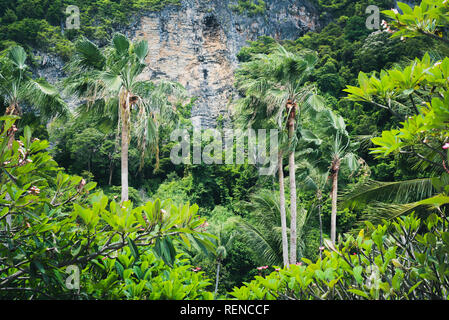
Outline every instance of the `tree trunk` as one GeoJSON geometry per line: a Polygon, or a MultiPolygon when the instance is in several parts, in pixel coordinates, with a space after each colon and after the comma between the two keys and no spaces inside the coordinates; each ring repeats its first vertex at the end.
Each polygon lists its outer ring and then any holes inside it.
{"type": "Polygon", "coordinates": [[[283,170],[283,156],[282,151],[279,151],[278,156],[278,166],[279,164],[278,171],[279,180],[280,200],[280,207],[281,223],[282,237],[283,259],[284,267],[288,267],[289,263],[288,241],[287,230],[286,212],[285,199],[284,175],[283,170]]]}
{"type": "Polygon", "coordinates": [[[342,162],[338,159],[334,160],[332,168],[333,169],[332,180],[332,203],[331,224],[331,240],[334,246],[336,242],[337,210],[338,188],[338,178],[340,167],[340,162],[342,162]]]}
{"type": "Polygon", "coordinates": [[[219,261],[217,261],[217,266],[216,279],[215,290],[214,297],[216,297],[218,291],[219,277],[220,268],[221,262],[219,261]]]}
{"type": "Polygon", "coordinates": [[[130,111],[129,104],[129,93],[123,95],[125,99],[121,104],[122,108],[123,108],[122,113],[122,119],[121,117],[122,122],[121,143],[121,186],[122,190],[121,195],[121,201],[124,202],[129,200],[129,193],[128,170],[128,163],[129,141],[129,115],[130,111]]]}
{"type": "Polygon", "coordinates": [[[113,160],[110,161],[109,172],[109,176],[108,185],[111,186],[112,186],[113,171],[114,169],[113,160]]]}
{"type": "Polygon", "coordinates": [[[320,260],[322,257],[322,252],[321,248],[323,247],[323,233],[322,220],[322,216],[321,212],[322,208],[322,192],[321,190],[317,190],[318,208],[319,221],[320,231],[320,248],[319,253],[320,251],[320,260]]]}
{"type": "MultiPolygon", "coordinates": [[[[6,109],[5,114],[7,116],[20,116],[21,114],[21,110],[18,104],[17,103],[13,103],[6,109]]],[[[16,121],[8,131],[7,133],[8,137],[8,141],[7,148],[12,151],[13,142],[15,139],[15,132],[18,130],[16,126],[16,121]]]]}
{"type": "MultiPolygon", "coordinates": [[[[13,146],[13,143],[15,139],[15,132],[18,130],[16,126],[16,121],[8,131],[7,133],[8,141],[7,146],[8,150],[12,150],[13,146]]],[[[21,111],[17,103],[12,103],[6,110],[5,115],[8,116],[20,115],[21,111]]],[[[6,222],[5,231],[13,229],[12,228],[12,216],[11,214],[7,216],[6,217],[6,222]]],[[[12,200],[8,192],[6,192],[5,199],[5,200],[10,201],[12,200]]],[[[2,130],[3,132],[3,127],[2,130]]]]}
{"type": "MultiPolygon", "coordinates": [[[[290,264],[296,264],[297,260],[297,206],[296,181],[295,158],[295,154],[294,149],[291,149],[289,156],[289,171],[290,193],[290,211],[291,215],[290,238],[290,264]]],[[[289,120],[289,137],[291,143],[294,135],[295,126],[295,122],[294,118],[289,120]]]]}

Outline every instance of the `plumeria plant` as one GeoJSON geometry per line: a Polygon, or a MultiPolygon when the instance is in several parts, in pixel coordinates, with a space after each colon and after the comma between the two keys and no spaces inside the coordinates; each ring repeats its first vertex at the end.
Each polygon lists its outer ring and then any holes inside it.
{"type": "Polygon", "coordinates": [[[326,248],[323,252],[325,258],[314,261],[303,258],[303,262],[286,268],[275,267],[275,271],[265,277],[256,276],[254,280],[230,292],[230,296],[239,300],[408,300],[447,299],[449,295],[449,266],[447,260],[449,253],[449,235],[448,231],[449,221],[446,216],[430,215],[425,221],[412,215],[385,222],[377,227],[368,222],[358,235],[346,234],[340,245],[334,246],[331,241],[326,240],[326,248]]]}
{"type": "MultiPolygon", "coordinates": [[[[0,297],[26,299],[88,299],[106,295],[111,298],[122,297],[132,298],[141,296],[143,290],[147,298],[160,297],[152,294],[152,278],[157,273],[147,270],[153,270],[156,263],[161,273],[173,266],[175,268],[168,273],[171,280],[161,279],[161,287],[166,280],[173,285],[188,285],[188,280],[180,278],[188,276],[198,284],[201,292],[208,282],[190,274],[191,267],[177,257],[176,248],[179,242],[189,247],[193,242],[208,252],[215,250],[210,235],[200,230],[206,220],[198,215],[198,205],[183,205],[178,207],[167,201],[162,202],[158,199],[136,208],[130,201],[119,203],[109,199],[100,191],[95,191],[96,183],[86,183],[83,178],[64,174],[47,152],[48,142],[33,139],[30,128],[24,128],[24,136],[14,140],[9,148],[10,137],[8,133],[16,121],[16,117],[2,117],[0,124],[0,281],[0,297]],[[66,285],[67,272],[74,267],[81,271],[81,283],[78,291],[74,291],[66,285]],[[103,290],[116,285],[113,293],[107,295],[103,290]],[[103,287],[96,287],[92,280],[105,282],[103,287]],[[113,278],[110,269],[111,264],[115,269],[117,277],[113,278]]],[[[174,294],[173,289],[164,296],[168,298],[188,298],[189,295],[174,294]]]]}

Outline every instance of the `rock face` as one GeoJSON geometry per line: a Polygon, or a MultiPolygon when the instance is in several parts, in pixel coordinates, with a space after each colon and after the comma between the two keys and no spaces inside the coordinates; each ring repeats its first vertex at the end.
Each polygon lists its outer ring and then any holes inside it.
{"type": "Polygon", "coordinates": [[[233,1],[213,0],[183,0],[180,6],[168,7],[159,12],[142,14],[126,32],[132,39],[145,39],[149,42],[150,52],[147,62],[149,66],[144,75],[149,79],[167,79],[179,82],[186,87],[190,95],[198,98],[192,110],[192,120],[195,126],[206,128],[216,127],[218,118],[223,118],[225,125],[229,125],[229,105],[236,93],[233,87],[234,81],[234,72],[238,65],[236,56],[242,47],[246,45],[248,40],[254,41],[259,37],[265,35],[278,39],[295,39],[308,31],[318,29],[318,13],[308,0],[266,0],[267,9],[265,13],[255,16],[241,15],[229,8],[233,1]]]}
{"type": "MultiPolygon", "coordinates": [[[[192,121],[194,125],[212,129],[217,126],[217,120],[222,118],[226,127],[230,126],[229,118],[230,103],[236,95],[234,87],[234,72],[238,66],[237,55],[241,48],[246,45],[248,40],[254,41],[261,36],[270,36],[276,39],[296,39],[307,32],[319,28],[319,14],[309,0],[266,0],[266,13],[253,16],[236,12],[231,9],[230,5],[235,4],[236,0],[181,0],[181,5],[168,7],[158,12],[137,13],[128,27],[118,30],[134,40],[145,39],[149,42],[150,52],[147,62],[149,66],[144,73],[144,78],[153,80],[162,79],[176,81],[185,86],[191,97],[198,97],[192,109],[192,121]]],[[[65,76],[62,70],[63,63],[60,58],[36,52],[41,58],[41,64],[36,73],[53,83],[65,76]]],[[[76,105],[76,101],[68,101],[71,106],[76,105]]]]}

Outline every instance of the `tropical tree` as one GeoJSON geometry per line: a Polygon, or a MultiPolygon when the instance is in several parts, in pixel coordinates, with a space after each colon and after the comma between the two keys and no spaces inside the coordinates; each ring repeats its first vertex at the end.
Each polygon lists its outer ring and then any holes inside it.
{"type": "Polygon", "coordinates": [[[121,134],[121,165],[122,201],[127,201],[129,197],[128,190],[128,156],[129,146],[133,133],[137,140],[142,155],[141,164],[142,168],[145,155],[150,152],[158,154],[158,127],[165,118],[173,116],[175,109],[169,101],[169,96],[184,97],[185,91],[180,84],[164,81],[156,83],[148,80],[142,80],[142,74],[146,67],[145,60],[149,53],[148,43],[144,40],[132,42],[123,35],[118,33],[113,36],[110,46],[102,50],[96,45],[87,39],[80,39],[75,46],[75,53],[67,68],[70,75],[65,82],[68,93],[76,95],[86,102],[79,108],[79,115],[89,114],[97,118],[104,125],[110,128],[117,128],[117,134],[121,134]]]}
{"type": "MultiPolygon", "coordinates": [[[[297,233],[296,227],[297,213],[296,175],[295,150],[298,140],[301,136],[301,120],[309,107],[316,105],[315,93],[314,86],[307,83],[313,69],[318,59],[315,53],[308,51],[297,53],[290,52],[279,44],[274,51],[267,55],[255,55],[251,61],[244,63],[238,73],[240,79],[237,83],[238,89],[242,91],[247,98],[242,102],[253,110],[254,118],[263,114],[274,121],[284,134],[287,130],[287,140],[286,149],[288,153],[289,171],[291,223],[290,230],[290,255],[289,260],[290,264],[296,263],[297,259],[296,245],[297,233]]],[[[281,181],[282,175],[279,169],[280,188],[283,186],[281,181]]],[[[278,156],[281,162],[282,154],[278,156]]],[[[282,162],[278,166],[282,169],[282,162]]]]}
{"type": "MultiPolygon", "coordinates": [[[[19,46],[15,46],[10,48],[5,56],[0,59],[0,94],[6,107],[5,115],[10,116],[22,116],[27,112],[33,112],[39,114],[41,120],[43,123],[59,116],[67,116],[69,111],[58,90],[44,79],[34,79],[26,62],[27,58],[27,54],[23,48],[19,46]]],[[[15,124],[10,131],[10,140],[9,145],[11,145],[14,133],[17,129],[15,124]]]]}
{"type": "MultiPolygon", "coordinates": [[[[398,182],[387,182],[367,181],[346,195],[343,203],[347,206],[365,205],[370,200],[374,207],[366,218],[375,219],[390,219],[416,211],[420,213],[435,210],[442,214],[449,201],[448,193],[449,175],[448,167],[449,131],[448,124],[449,114],[447,110],[449,103],[449,58],[434,60],[427,52],[422,59],[416,59],[404,68],[396,68],[381,72],[380,79],[373,75],[369,78],[365,75],[359,76],[358,87],[349,87],[345,90],[349,93],[348,99],[369,102],[385,98],[387,91],[392,104],[405,97],[414,111],[407,116],[398,128],[382,132],[382,136],[371,139],[375,146],[371,152],[379,157],[395,156],[406,156],[417,172],[427,172],[427,177],[398,182]]],[[[385,11],[386,14],[394,19],[393,25],[399,31],[392,31],[394,36],[411,37],[424,34],[447,45],[447,39],[440,32],[447,23],[448,4],[444,1],[422,1],[421,5],[411,9],[408,5],[401,3],[402,15],[396,10],[385,11]]]]}
{"type": "Polygon", "coordinates": [[[389,32],[393,33],[393,37],[401,37],[402,39],[420,36],[425,36],[434,39],[447,45],[449,45],[449,39],[445,33],[445,29],[449,24],[448,16],[449,12],[449,4],[444,0],[423,0],[419,5],[415,5],[412,9],[408,3],[398,2],[397,4],[402,13],[401,13],[396,9],[382,11],[392,20],[388,23],[384,21],[384,26],[389,32]]]}
{"type": "Polygon", "coordinates": [[[254,127],[270,129],[278,129],[280,133],[280,147],[278,150],[278,159],[277,168],[279,189],[280,195],[279,206],[281,227],[282,243],[282,249],[283,265],[288,267],[289,261],[289,249],[286,212],[284,165],[285,145],[286,139],[285,130],[285,126],[283,122],[276,121],[275,117],[268,110],[267,104],[264,100],[264,92],[259,89],[260,83],[264,81],[265,73],[265,65],[258,60],[253,60],[243,64],[237,72],[237,86],[245,96],[237,101],[236,105],[237,109],[237,124],[244,128],[250,128],[254,127]]]}
{"type": "Polygon", "coordinates": [[[358,165],[357,156],[349,150],[349,139],[344,139],[347,138],[338,133],[337,133],[333,144],[331,150],[331,157],[332,161],[330,167],[332,183],[332,188],[331,195],[332,201],[331,224],[331,241],[335,244],[336,240],[337,218],[337,214],[338,188],[339,176],[342,165],[347,165],[351,173],[357,171],[358,165]],[[345,144],[344,140],[348,140],[345,144]]]}
{"type": "MultiPolygon", "coordinates": [[[[48,153],[49,142],[32,137],[31,129],[26,126],[21,137],[13,140],[11,149],[6,145],[9,138],[7,133],[16,120],[10,116],[0,118],[0,297],[8,299],[83,299],[109,297],[132,298],[142,291],[149,282],[156,281],[160,289],[159,296],[184,297],[196,286],[196,280],[185,274],[189,266],[178,267],[176,247],[186,243],[200,243],[205,250],[215,250],[207,234],[198,229],[206,220],[198,215],[198,206],[182,205],[177,207],[170,201],[156,200],[135,208],[130,201],[120,204],[95,190],[96,183],[83,181],[82,177],[66,175],[48,153]],[[70,290],[65,276],[71,266],[79,267],[82,285],[79,291],[70,290]],[[163,287],[181,281],[189,288],[182,292],[175,290],[164,293],[163,287]],[[149,270],[158,265],[167,271],[164,277],[157,280],[156,270],[149,270]],[[181,273],[170,275],[169,267],[181,273]],[[145,256],[152,258],[144,264],[145,256]]],[[[158,294],[151,291],[144,294],[157,300],[158,294]]]]}
{"type": "Polygon", "coordinates": [[[359,165],[358,157],[351,151],[351,141],[344,119],[329,109],[326,109],[316,115],[315,120],[309,125],[310,130],[303,130],[306,134],[303,139],[301,151],[299,153],[302,158],[311,165],[315,166],[316,170],[307,170],[314,172],[314,177],[305,176],[303,182],[303,186],[311,187],[316,190],[318,199],[326,183],[321,176],[322,172],[328,174],[327,178],[331,181],[331,197],[332,201],[331,220],[331,241],[335,244],[336,238],[338,190],[340,173],[343,166],[347,168],[351,174],[358,169],[359,165]]]}

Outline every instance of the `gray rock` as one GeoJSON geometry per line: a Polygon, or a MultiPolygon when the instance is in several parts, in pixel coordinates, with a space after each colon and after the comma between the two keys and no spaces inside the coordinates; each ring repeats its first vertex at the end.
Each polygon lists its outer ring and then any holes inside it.
{"type": "Polygon", "coordinates": [[[194,124],[206,128],[217,127],[217,117],[222,116],[226,126],[230,126],[230,103],[236,95],[234,88],[234,71],[238,66],[237,55],[241,48],[246,45],[248,40],[254,41],[261,36],[270,36],[276,39],[296,39],[307,32],[319,28],[319,13],[309,1],[299,0],[288,0],[284,1],[268,0],[265,14],[255,16],[241,15],[231,10],[229,1],[211,0],[183,0],[181,6],[168,7],[159,12],[145,13],[140,16],[130,29],[126,31],[127,35],[135,39],[146,39],[150,46],[150,54],[147,61],[149,66],[145,72],[145,77],[151,79],[163,78],[179,82],[185,86],[191,95],[199,98],[192,110],[192,119],[194,124]]]}

